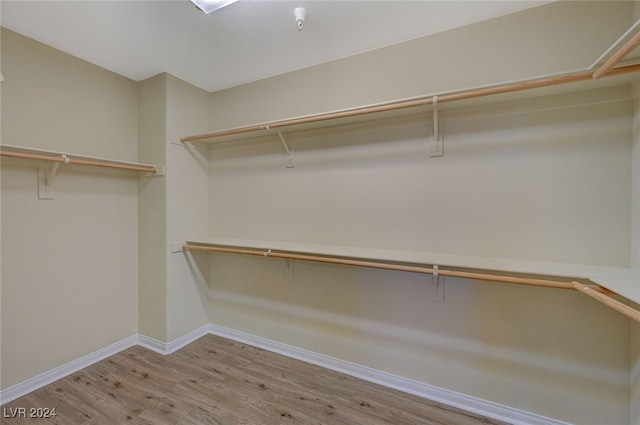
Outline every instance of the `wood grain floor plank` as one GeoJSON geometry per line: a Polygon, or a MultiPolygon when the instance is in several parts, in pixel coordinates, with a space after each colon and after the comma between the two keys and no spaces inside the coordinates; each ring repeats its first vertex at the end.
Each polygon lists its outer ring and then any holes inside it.
{"type": "Polygon", "coordinates": [[[163,356],[138,346],[130,348],[4,406],[3,411],[15,412],[18,408],[56,407],[56,418],[3,418],[2,423],[8,425],[38,424],[43,425],[118,425],[125,424],[148,425],[350,425],[363,423],[374,425],[502,425],[506,424],[448,406],[379,386],[359,379],[224,338],[207,335],[169,356],[163,356]]]}
{"type": "Polygon", "coordinates": [[[114,420],[110,418],[101,415],[97,415],[82,424],[83,425],[118,425],[118,423],[114,420]]]}
{"type": "Polygon", "coordinates": [[[175,425],[225,425],[216,418],[210,413],[199,408],[195,408],[179,422],[175,425]]]}

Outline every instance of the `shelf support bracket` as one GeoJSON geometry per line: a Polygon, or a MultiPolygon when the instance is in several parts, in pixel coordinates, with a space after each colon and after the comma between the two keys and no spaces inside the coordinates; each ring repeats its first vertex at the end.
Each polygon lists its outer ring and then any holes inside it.
{"type": "Polygon", "coordinates": [[[438,99],[438,96],[433,96],[432,100],[433,108],[433,132],[434,138],[429,149],[429,157],[439,157],[443,156],[443,143],[439,127],[438,99]]]}
{"type": "Polygon", "coordinates": [[[158,165],[160,166],[156,166],[156,171],[153,175],[154,177],[158,176],[165,176],[166,174],[166,166],[164,165],[158,165]]]}
{"type": "Polygon", "coordinates": [[[295,161],[294,159],[293,150],[289,148],[280,130],[278,130],[278,135],[285,151],[285,164],[286,168],[295,168],[295,161]]]}
{"type": "Polygon", "coordinates": [[[284,279],[289,281],[293,280],[293,259],[282,259],[284,268],[284,279]]]}
{"type": "Polygon", "coordinates": [[[432,285],[430,288],[430,297],[431,301],[436,302],[444,302],[444,279],[439,276],[439,270],[438,265],[434,265],[433,268],[432,285]]]}
{"type": "MultiPolygon", "coordinates": [[[[39,167],[38,174],[39,186],[38,195],[38,199],[54,199],[55,194],[54,189],[55,178],[60,164],[60,162],[54,162],[50,165],[45,163],[39,167]]],[[[67,165],[70,161],[67,155],[62,155],[63,162],[67,165]]]]}

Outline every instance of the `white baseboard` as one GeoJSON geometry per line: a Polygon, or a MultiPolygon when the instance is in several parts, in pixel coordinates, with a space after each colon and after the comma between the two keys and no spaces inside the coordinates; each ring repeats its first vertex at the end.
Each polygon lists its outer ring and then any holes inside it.
{"type": "Polygon", "coordinates": [[[189,344],[203,336],[210,333],[210,324],[206,324],[195,330],[190,332],[187,334],[168,343],[165,343],[154,338],[143,335],[138,335],[138,344],[141,346],[163,355],[168,355],[189,344]]]}
{"type": "Polygon", "coordinates": [[[319,366],[390,388],[394,389],[494,419],[503,421],[515,425],[570,425],[564,422],[500,404],[441,388],[374,369],[361,365],[318,353],[270,340],[231,329],[211,324],[208,331],[212,334],[227,338],[319,366]]]}
{"type": "Polygon", "coordinates": [[[5,404],[78,371],[132,346],[139,345],[163,355],[170,354],[207,334],[211,334],[234,340],[292,358],[323,367],[374,383],[428,399],[494,419],[503,421],[516,425],[568,425],[567,423],[525,411],[434,386],[374,369],[361,365],[257,336],[212,324],[207,324],[173,341],[166,343],[144,335],[133,335],[104,348],[6,389],[0,392],[0,404],[5,404]]]}
{"type": "Polygon", "coordinates": [[[5,404],[67,376],[95,363],[105,359],[119,352],[138,344],[138,335],[133,335],[108,346],[41,374],[1,391],[0,392],[0,404],[5,404]]]}

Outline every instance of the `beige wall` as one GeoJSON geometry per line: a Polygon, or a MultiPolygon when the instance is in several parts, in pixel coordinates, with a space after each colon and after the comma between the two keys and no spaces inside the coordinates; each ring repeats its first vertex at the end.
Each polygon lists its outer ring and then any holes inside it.
{"type": "MultiPolygon", "coordinates": [[[[37,163],[2,158],[2,312],[2,387],[3,389],[137,333],[137,314],[138,245],[137,179],[126,174],[100,171],[89,168],[61,166],[55,180],[55,200],[39,200],[37,189],[37,163]]],[[[2,143],[44,148],[129,160],[137,160],[137,90],[135,82],[113,74],[6,30],[2,30],[2,70],[5,80],[2,84],[2,143]]]]}
{"type": "MultiPolygon", "coordinates": [[[[633,165],[632,184],[632,209],[633,225],[632,233],[633,237],[632,244],[632,262],[635,269],[640,269],[640,83],[636,82],[633,86],[634,104],[633,139],[632,161],[633,165]]],[[[640,423],[640,325],[636,323],[631,325],[630,334],[631,343],[630,358],[630,391],[631,423],[635,425],[640,423]]]]}
{"type": "MultiPolygon", "coordinates": [[[[640,269],[640,85],[637,80],[633,86],[634,104],[633,141],[632,161],[633,165],[632,186],[633,193],[632,198],[632,215],[633,219],[632,226],[632,233],[633,237],[632,244],[632,262],[635,269],[640,269]]],[[[640,325],[636,323],[632,323],[630,330],[631,347],[630,354],[630,423],[636,425],[640,424],[640,325]]],[[[635,19],[640,19],[640,2],[635,1],[635,19]]]]}
{"type": "Polygon", "coordinates": [[[615,89],[546,98],[531,102],[517,102],[463,111],[445,111],[441,114],[446,155],[442,158],[428,158],[428,148],[433,129],[424,117],[388,124],[370,123],[330,130],[292,133],[286,137],[295,149],[296,169],[284,168],[284,154],[277,135],[259,147],[241,144],[215,150],[212,156],[211,205],[211,226],[216,236],[466,255],[626,267],[630,266],[630,199],[631,107],[629,88],[624,86],[615,89]],[[608,105],[592,104],[596,99],[608,105]]]}
{"type": "MultiPolygon", "coordinates": [[[[632,239],[632,264],[635,269],[640,270],[640,84],[637,80],[632,87],[632,91],[634,98],[633,145],[632,156],[633,169],[632,180],[632,239]]],[[[640,325],[636,323],[632,323],[630,329],[630,394],[630,423],[636,425],[640,424],[640,325]]],[[[635,1],[634,16],[636,20],[640,18],[640,2],[635,1]]]]}
{"type": "Polygon", "coordinates": [[[171,244],[186,240],[186,235],[197,235],[207,231],[209,222],[208,163],[205,152],[197,147],[185,148],[179,139],[182,135],[202,132],[209,128],[209,93],[167,74],[161,74],[140,83],[140,133],[139,146],[141,158],[159,164],[166,164],[166,177],[141,182],[139,195],[140,217],[140,333],[165,342],[170,342],[208,323],[209,315],[206,279],[199,270],[208,268],[198,263],[206,260],[206,256],[187,256],[181,253],[171,253],[171,244]]]}
{"type": "MultiPolygon", "coordinates": [[[[139,274],[138,283],[139,305],[138,330],[141,334],[166,342],[167,324],[167,292],[166,287],[167,271],[166,260],[167,244],[166,229],[167,225],[166,182],[165,176],[151,179],[141,179],[138,184],[138,205],[139,227],[138,239],[139,247],[139,274]]],[[[160,165],[166,163],[166,150],[165,146],[166,134],[166,75],[162,74],[139,83],[139,107],[138,149],[139,161],[160,165]]]]}
{"type": "MultiPolygon", "coordinates": [[[[630,266],[632,107],[629,85],[473,108],[444,110],[441,116],[446,156],[430,159],[426,150],[432,130],[429,116],[398,123],[372,124],[284,135],[295,149],[296,169],[286,169],[280,140],[218,147],[211,149],[211,234],[215,236],[438,252],[621,266],[630,266]]],[[[399,273],[295,262],[293,280],[286,280],[280,261],[212,254],[209,268],[212,322],[439,386],[570,422],[586,424],[629,424],[630,321],[579,294],[446,279],[444,304],[429,301],[429,278],[399,273]]],[[[216,129],[301,115],[589,66],[631,23],[632,3],[563,2],[491,21],[211,94],[211,123],[216,129]],[[518,29],[521,37],[502,37],[518,29]],[[538,23],[546,16],[544,30],[538,23]]]]}
{"type": "MultiPolygon", "coordinates": [[[[208,229],[209,221],[208,164],[205,151],[196,147],[187,148],[179,141],[179,137],[190,134],[196,134],[206,131],[209,127],[209,93],[168,75],[166,88],[167,92],[167,109],[166,124],[169,137],[166,144],[167,154],[167,237],[170,242],[184,241],[190,235],[197,235],[208,229]]],[[[207,283],[200,270],[206,270],[206,256],[192,256],[181,253],[169,254],[167,261],[168,269],[167,290],[168,322],[167,341],[172,341],[210,322],[209,313],[207,283]]]]}

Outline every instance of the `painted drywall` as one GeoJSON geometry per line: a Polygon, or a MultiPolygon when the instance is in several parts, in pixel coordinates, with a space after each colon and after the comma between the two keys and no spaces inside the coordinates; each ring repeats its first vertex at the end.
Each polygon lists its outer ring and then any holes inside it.
{"type": "MultiPolygon", "coordinates": [[[[141,179],[138,184],[138,203],[139,227],[138,231],[139,249],[139,275],[138,280],[139,306],[138,329],[139,333],[162,341],[166,340],[167,319],[166,262],[167,243],[166,232],[166,177],[156,177],[149,179],[141,179]]],[[[138,154],[140,161],[160,165],[166,164],[166,151],[165,147],[166,133],[165,119],[166,115],[166,75],[162,74],[139,83],[139,105],[138,154]]]]}
{"type": "MultiPolygon", "coordinates": [[[[640,271],[640,82],[636,81],[632,86],[632,93],[634,100],[633,138],[632,157],[633,170],[632,179],[632,254],[631,260],[633,268],[640,271]]],[[[630,394],[630,423],[634,425],[640,425],[640,325],[632,323],[630,329],[630,394]]],[[[635,0],[634,16],[635,20],[640,19],[640,2],[635,0]]]]}
{"type": "MultiPolygon", "coordinates": [[[[640,270],[640,82],[636,81],[632,86],[632,93],[634,100],[633,138],[632,157],[633,170],[632,179],[632,257],[631,261],[633,266],[636,270],[640,270]]],[[[630,329],[630,383],[630,423],[634,425],[640,425],[640,326],[636,323],[632,323],[630,329]]],[[[640,18],[640,2],[635,1],[634,16],[636,20],[640,18]]]]}
{"type": "Polygon", "coordinates": [[[456,112],[442,113],[445,158],[428,158],[428,148],[433,131],[423,118],[398,123],[345,126],[333,130],[291,134],[288,138],[295,150],[296,169],[284,169],[284,153],[276,138],[257,148],[251,145],[217,149],[213,155],[211,225],[217,236],[334,245],[625,267],[630,265],[630,175],[631,105],[627,86],[614,90],[600,91],[560,98],[538,99],[537,103],[516,102],[463,114],[456,112]],[[596,99],[607,103],[607,107],[589,104],[596,99]],[[573,108],[564,106],[571,101],[581,104],[573,108]]]}
{"type": "MultiPolygon", "coordinates": [[[[126,174],[83,167],[61,166],[55,179],[55,200],[39,200],[37,189],[37,163],[3,158],[2,163],[2,330],[2,384],[3,389],[137,333],[138,297],[138,241],[137,178],[126,174]]],[[[23,145],[135,161],[137,157],[137,90],[136,83],[11,32],[3,29],[1,50],[4,80],[2,84],[2,143],[23,145]]]]}
{"type": "Polygon", "coordinates": [[[179,140],[180,136],[205,131],[209,125],[209,94],[165,72],[140,83],[140,157],[166,166],[166,176],[140,182],[139,202],[140,214],[140,333],[168,343],[210,322],[206,281],[200,270],[208,268],[196,262],[196,257],[171,252],[171,246],[185,240],[187,235],[197,235],[208,229],[209,219],[208,164],[205,151],[197,147],[185,147],[179,140]]]}
{"type": "MultiPolygon", "coordinates": [[[[211,234],[215,236],[454,253],[629,267],[631,260],[632,99],[629,85],[516,101],[490,106],[445,110],[441,116],[446,155],[430,159],[427,146],[432,132],[429,114],[379,124],[365,124],[283,135],[295,150],[296,168],[287,169],[279,139],[216,147],[211,150],[211,234]]],[[[630,320],[576,293],[446,279],[444,304],[429,301],[429,277],[348,267],[295,262],[293,279],[286,278],[281,261],[217,254],[210,257],[211,322],[550,417],[581,424],[630,424],[630,351],[630,320]]],[[[632,3],[561,3],[535,8],[535,15],[521,14],[438,35],[438,43],[423,39],[214,93],[211,97],[211,123],[214,129],[301,115],[587,66],[631,24],[632,3]],[[540,17],[551,26],[540,32],[540,17]],[[558,43],[570,35],[580,42],[558,43]],[[491,44],[489,52],[472,47],[491,44]],[[434,54],[441,51],[457,52],[450,56],[434,54]],[[429,62],[433,57],[447,57],[438,63],[429,62]],[[603,32],[591,31],[596,21],[603,32]],[[421,71],[408,70],[409,62],[421,71]],[[487,65],[486,57],[499,58],[487,65]],[[474,39],[472,46],[459,41],[474,39]],[[514,54],[516,39],[520,53],[514,54]]]]}
{"type": "MultiPolygon", "coordinates": [[[[187,148],[178,140],[182,136],[206,131],[209,127],[209,93],[170,75],[166,75],[167,106],[166,125],[168,136],[166,145],[167,159],[167,236],[170,243],[184,241],[187,235],[198,235],[209,226],[209,207],[208,164],[206,151],[196,147],[187,148]]],[[[183,253],[173,254],[169,251],[167,261],[168,270],[167,281],[167,341],[172,341],[210,322],[209,313],[207,283],[200,271],[207,269],[205,265],[198,264],[198,258],[205,262],[202,256],[190,256],[183,253]]]]}
{"type": "MultiPolygon", "coordinates": [[[[634,99],[633,144],[631,160],[633,164],[632,185],[632,215],[633,219],[632,224],[632,262],[633,266],[636,270],[640,269],[640,83],[637,82],[632,85],[632,91],[634,99]]],[[[640,424],[640,326],[637,324],[632,324],[630,331],[631,346],[630,355],[630,408],[631,424],[637,425],[640,424]]]]}

